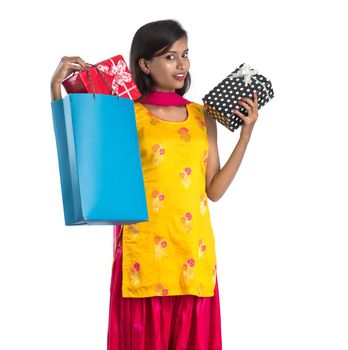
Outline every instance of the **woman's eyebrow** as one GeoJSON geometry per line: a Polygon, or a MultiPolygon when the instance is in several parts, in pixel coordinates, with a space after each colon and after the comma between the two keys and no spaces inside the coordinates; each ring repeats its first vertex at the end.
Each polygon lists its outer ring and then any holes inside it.
{"type": "MultiPolygon", "coordinates": [[[[167,54],[169,52],[173,53],[177,53],[177,51],[169,50],[171,51],[167,51],[167,54]]],[[[189,49],[188,49],[186,49],[182,52],[189,51],[189,49]]]]}

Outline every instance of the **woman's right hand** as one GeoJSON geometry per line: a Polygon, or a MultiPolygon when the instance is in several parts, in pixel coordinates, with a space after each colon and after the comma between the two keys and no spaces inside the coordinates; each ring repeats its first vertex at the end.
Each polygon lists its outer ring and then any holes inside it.
{"type": "Polygon", "coordinates": [[[83,59],[78,56],[74,56],[70,57],[66,56],[63,56],[54,73],[51,79],[51,94],[52,100],[54,100],[62,98],[61,93],[61,85],[62,81],[74,71],[79,71],[86,67],[87,63],[83,59]]]}

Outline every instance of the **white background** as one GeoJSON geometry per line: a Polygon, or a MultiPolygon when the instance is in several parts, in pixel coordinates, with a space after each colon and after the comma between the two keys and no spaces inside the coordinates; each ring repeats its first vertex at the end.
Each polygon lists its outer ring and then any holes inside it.
{"type": "MultiPolygon", "coordinates": [[[[64,225],[58,165],[50,102],[50,79],[61,57],[78,55],[91,64],[121,53],[129,64],[130,45],[135,31],[146,22],[170,18],[178,20],[188,32],[193,85],[185,97],[201,104],[201,97],[244,61],[271,80],[276,97],[262,109],[240,169],[225,195],[217,202],[209,202],[216,242],[224,350],[290,350],[348,349],[347,214],[347,63],[346,42],[347,24],[342,1],[238,1],[191,2],[187,1],[63,1],[52,3],[34,0],[13,2],[1,8],[1,105],[0,150],[1,154],[0,329],[0,348],[5,350],[20,349],[51,350],[106,349],[109,297],[112,257],[112,226],[92,226],[68,227],[64,225]]],[[[222,168],[239,138],[239,131],[232,133],[218,124],[218,140],[222,168]]]]}

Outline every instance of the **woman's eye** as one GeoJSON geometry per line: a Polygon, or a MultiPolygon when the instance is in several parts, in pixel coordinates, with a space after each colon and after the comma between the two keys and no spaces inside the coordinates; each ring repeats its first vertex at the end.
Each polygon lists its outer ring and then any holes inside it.
{"type": "MultiPolygon", "coordinates": [[[[172,57],[176,57],[173,55],[169,55],[165,58],[169,59],[168,58],[170,59],[172,57]]],[[[187,51],[184,55],[185,58],[187,58],[188,53],[187,51]]]]}

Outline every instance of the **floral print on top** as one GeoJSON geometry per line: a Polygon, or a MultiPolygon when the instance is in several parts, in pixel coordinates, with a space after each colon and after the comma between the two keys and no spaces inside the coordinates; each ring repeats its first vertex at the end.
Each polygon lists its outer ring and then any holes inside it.
{"type": "Polygon", "coordinates": [[[122,243],[123,248],[122,271],[122,297],[142,297],[180,295],[190,294],[204,297],[213,296],[216,280],[216,266],[215,241],[211,223],[205,184],[205,179],[208,156],[208,141],[203,106],[193,102],[186,105],[188,116],[185,121],[173,122],[159,118],[139,102],[135,102],[134,106],[146,196],[149,220],[129,225],[124,225],[122,243]]]}

